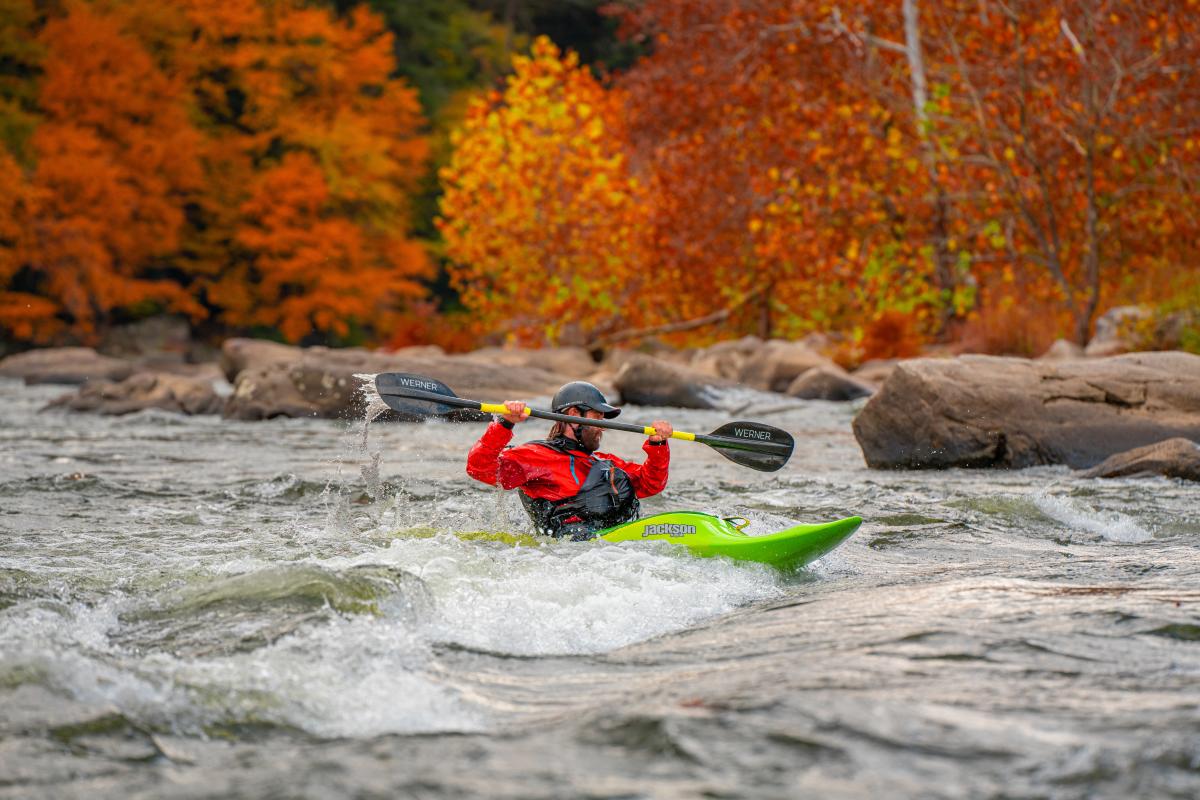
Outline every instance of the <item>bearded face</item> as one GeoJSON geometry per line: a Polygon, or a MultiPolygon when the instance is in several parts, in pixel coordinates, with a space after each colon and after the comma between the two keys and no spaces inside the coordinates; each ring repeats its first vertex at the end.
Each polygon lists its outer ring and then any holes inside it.
{"type": "Polygon", "coordinates": [[[578,440],[583,450],[589,453],[596,451],[600,444],[603,433],[602,429],[594,427],[581,425],[576,428],[578,440]]]}

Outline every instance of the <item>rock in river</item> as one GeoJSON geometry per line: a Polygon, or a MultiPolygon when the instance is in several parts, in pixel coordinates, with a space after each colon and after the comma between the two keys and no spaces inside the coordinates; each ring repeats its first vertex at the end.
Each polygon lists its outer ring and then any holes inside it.
{"type": "Polygon", "coordinates": [[[640,354],[634,354],[627,359],[614,378],[614,385],[619,391],[624,402],[640,405],[703,409],[720,408],[722,397],[731,386],[730,382],[693,370],[687,367],[640,354]]]}
{"type": "Polygon", "coordinates": [[[188,414],[212,414],[221,412],[224,401],[214,389],[213,381],[209,378],[154,372],[138,372],[122,381],[91,381],[77,392],[52,401],[48,407],[65,407],[75,411],[85,411],[111,415],[121,415],[151,408],[188,414]]]}
{"type": "Polygon", "coordinates": [[[1084,477],[1110,478],[1144,474],[1154,474],[1200,482],[1200,444],[1185,438],[1177,437],[1112,456],[1085,473],[1084,477]]]}
{"type": "Polygon", "coordinates": [[[23,378],[26,384],[52,383],[78,385],[94,380],[119,381],[129,376],[134,370],[134,365],[127,360],[101,355],[91,348],[83,347],[43,348],[16,354],[0,360],[0,377],[23,378]]]}
{"type": "Polygon", "coordinates": [[[781,340],[769,340],[746,358],[739,371],[738,380],[745,385],[761,390],[780,392],[786,392],[795,379],[814,367],[837,367],[832,361],[801,342],[781,340]]]}
{"type": "Polygon", "coordinates": [[[1179,352],[1149,352],[1085,361],[1054,362],[983,356],[966,356],[955,359],[920,359],[902,363],[855,419],[852,427],[868,465],[875,468],[1020,467],[1044,464],[1066,464],[1074,468],[1088,468],[1116,453],[1177,436],[1200,442],[1200,356],[1179,352]]]}
{"type": "Polygon", "coordinates": [[[245,346],[242,340],[232,349],[227,342],[225,360],[228,372],[236,369],[236,383],[223,412],[227,418],[254,420],[281,416],[345,418],[361,412],[360,382],[355,375],[395,371],[421,374],[444,382],[460,396],[487,402],[551,395],[563,383],[572,378],[530,366],[511,366],[458,356],[447,356],[429,348],[387,353],[355,349],[299,348],[276,345],[261,349],[245,346]]]}
{"type": "Polygon", "coordinates": [[[875,388],[857,379],[835,365],[811,368],[795,379],[785,392],[790,396],[801,399],[840,401],[847,401],[869,396],[874,393],[875,388]]]}

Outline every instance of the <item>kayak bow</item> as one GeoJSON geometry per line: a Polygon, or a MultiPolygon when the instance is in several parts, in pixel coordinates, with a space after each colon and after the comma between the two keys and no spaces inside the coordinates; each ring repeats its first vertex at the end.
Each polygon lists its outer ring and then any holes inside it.
{"type": "Polygon", "coordinates": [[[782,569],[794,569],[814,561],[837,547],[857,530],[863,520],[855,516],[826,523],[798,525],[775,533],[761,536],[748,536],[729,520],[703,513],[682,511],[659,514],[602,530],[597,537],[612,542],[651,540],[669,541],[683,546],[696,555],[704,557],[723,556],[737,560],[764,563],[782,569]]]}

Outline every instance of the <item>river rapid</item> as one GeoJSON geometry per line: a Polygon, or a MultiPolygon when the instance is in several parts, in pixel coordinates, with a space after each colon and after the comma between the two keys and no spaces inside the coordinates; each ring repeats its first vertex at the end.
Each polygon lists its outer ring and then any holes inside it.
{"type": "MultiPolygon", "coordinates": [[[[797,438],[796,454],[784,470],[769,475],[738,467],[703,445],[673,442],[670,486],[643,510],[693,509],[751,518],[753,533],[858,513],[866,522],[847,544],[796,574],[691,557],[668,543],[558,543],[472,534],[529,531],[517,499],[466,478],[463,460],[482,425],[351,423],[287,419],[250,423],[149,412],[116,418],[38,410],[65,389],[0,380],[0,798],[164,797],[641,798],[748,797],[1195,798],[1200,789],[1200,488],[1170,479],[1084,480],[1062,467],[1017,471],[877,472],[866,469],[849,426],[857,404],[750,402],[741,415],[786,428],[797,438]]],[[[677,428],[705,433],[730,419],[725,413],[627,407],[623,420],[671,419],[677,428]]],[[[639,438],[609,431],[602,449],[639,458],[639,438]]],[[[523,424],[518,439],[544,435],[543,423],[523,424]]]]}

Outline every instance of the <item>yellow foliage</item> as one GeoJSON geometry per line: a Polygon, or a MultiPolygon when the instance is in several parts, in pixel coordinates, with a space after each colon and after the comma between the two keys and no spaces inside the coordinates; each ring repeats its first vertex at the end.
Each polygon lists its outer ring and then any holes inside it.
{"type": "Polygon", "coordinates": [[[452,276],[465,304],[487,324],[528,342],[555,342],[641,321],[647,304],[645,190],[628,167],[620,93],[606,91],[572,53],[564,56],[547,38],[536,39],[530,55],[514,58],[514,71],[501,95],[478,97],[468,110],[451,163],[440,172],[444,189],[439,224],[452,263],[452,276]]]}

